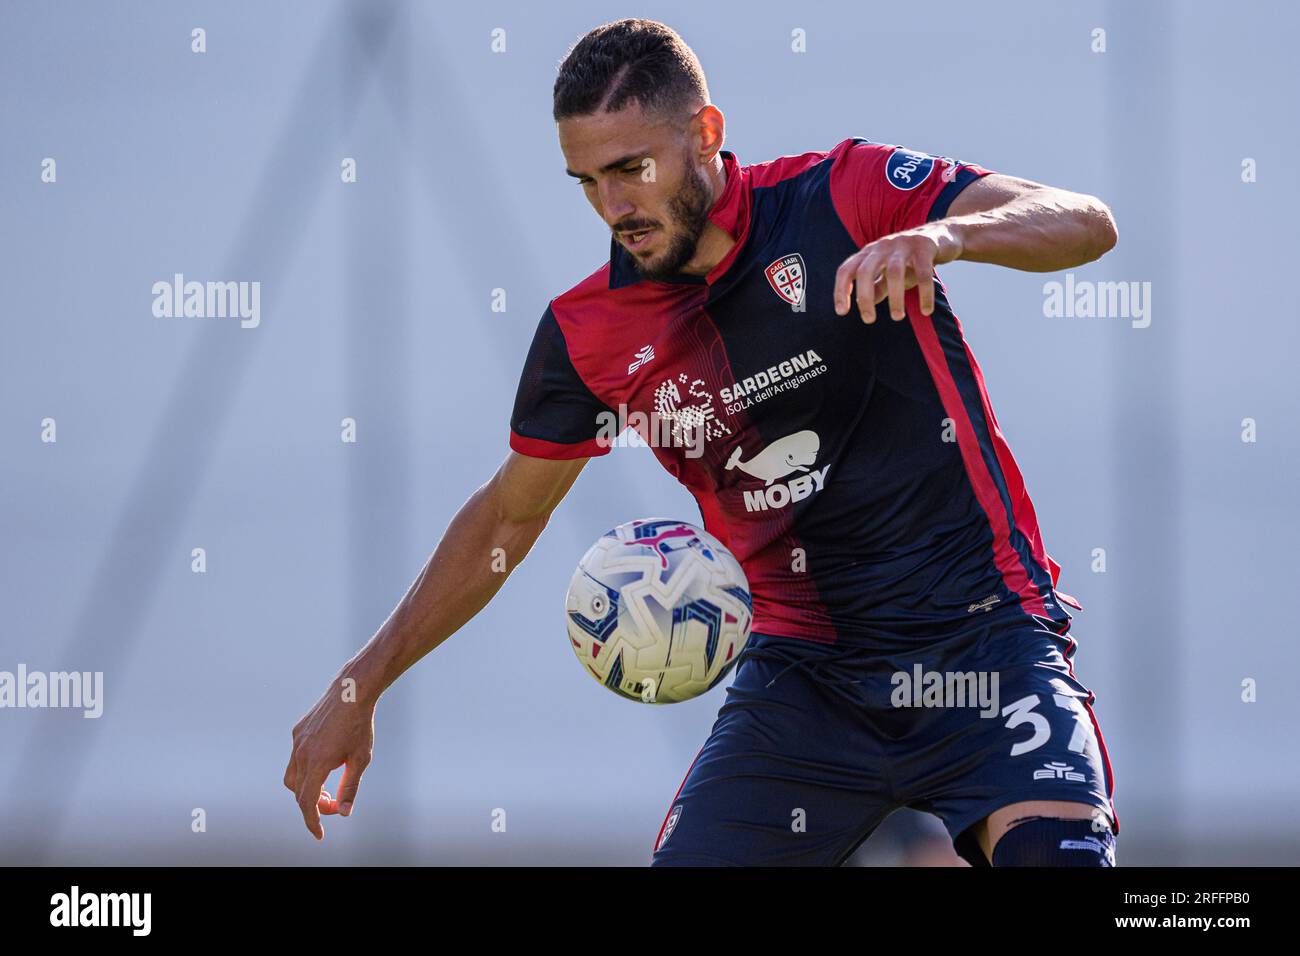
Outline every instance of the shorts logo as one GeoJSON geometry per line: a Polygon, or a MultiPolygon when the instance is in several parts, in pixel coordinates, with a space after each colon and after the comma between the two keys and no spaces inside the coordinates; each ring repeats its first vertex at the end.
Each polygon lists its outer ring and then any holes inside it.
{"type": "Polygon", "coordinates": [[[900,147],[891,154],[886,164],[886,178],[893,187],[902,191],[910,191],[922,184],[930,175],[934,167],[935,159],[929,155],[908,150],[900,147]]]}
{"type": "Polygon", "coordinates": [[[803,302],[805,286],[805,274],[804,263],[800,254],[795,253],[780,257],[766,268],[765,274],[771,286],[784,301],[797,308],[803,302]]]}
{"type": "Polygon", "coordinates": [[[1086,782],[1085,775],[1074,770],[1073,766],[1057,761],[1044,764],[1044,769],[1034,770],[1033,775],[1033,780],[1066,780],[1076,782],[1086,782]]]}
{"type": "Polygon", "coordinates": [[[682,811],[682,805],[678,804],[672,808],[665,822],[662,834],[655,848],[656,852],[664,846],[673,832],[680,818],[682,811]]]}

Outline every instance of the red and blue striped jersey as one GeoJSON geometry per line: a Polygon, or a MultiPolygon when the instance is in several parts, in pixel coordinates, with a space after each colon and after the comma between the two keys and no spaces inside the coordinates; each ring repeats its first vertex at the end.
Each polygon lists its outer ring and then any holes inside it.
{"type": "Polygon", "coordinates": [[[726,183],[708,218],[737,242],[709,275],[642,280],[625,250],[613,241],[609,263],[551,302],[540,321],[521,377],[511,422],[510,446],[525,455],[559,460],[603,455],[625,423],[637,428],[663,466],[695,496],[705,526],[741,560],[753,592],[755,632],[820,641],[905,647],[960,632],[982,615],[1037,615],[1063,631],[1070,619],[1054,589],[1060,567],[1047,556],[1024,482],[995,418],[978,366],[937,276],[934,314],[921,315],[915,288],[907,293],[907,321],[891,322],[885,302],[874,325],[833,311],[835,270],[869,241],[945,216],[954,197],[987,169],[852,137],[833,148],[746,166],[724,150],[726,183]]]}

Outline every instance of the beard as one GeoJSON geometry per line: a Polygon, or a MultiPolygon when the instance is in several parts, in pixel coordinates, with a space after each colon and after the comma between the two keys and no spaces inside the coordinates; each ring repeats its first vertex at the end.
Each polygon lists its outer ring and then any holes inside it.
{"type": "Polygon", "coordinates": [[[670,219],[667,249],[657,257],[644,261],[633,255],[633,263],[639,275],[648,280],[664,280],[676,275],[695,256],[698,242],[707,223],[712,203],[708,187],[689,160],[682,184],[670,200],[668,210],[670,219]]]}

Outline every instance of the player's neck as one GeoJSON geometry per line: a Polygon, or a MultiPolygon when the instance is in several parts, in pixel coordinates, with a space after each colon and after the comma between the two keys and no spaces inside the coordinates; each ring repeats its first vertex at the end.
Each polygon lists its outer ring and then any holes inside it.
{"type": "MultiPolygon", "coordinates": [[[[680,271],[690,275],[706,275],[716,267],[732,249],[736,241],[725,231],[709,220],[697,241],[695,254],[680,271]]],[[[727,179],[724,165],[720,154],[706,173],[706,177],[711,195],[710,209],[715,205],[725,189],[727,179]]]]}

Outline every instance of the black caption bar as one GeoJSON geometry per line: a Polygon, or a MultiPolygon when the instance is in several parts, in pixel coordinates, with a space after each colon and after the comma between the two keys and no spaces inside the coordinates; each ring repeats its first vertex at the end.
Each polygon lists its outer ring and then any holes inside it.
{"type": "Polygon", "coordinates": [[[311,940],[313,944],[363,939],[369,942],[455,928],[482,932],[495,943],[514,937],[536,944],[543,935],[554,943],[629,934],[632,940],[686,940],[693,936],[765,934],[777,924],[816,939],[828,931],[873,933],[890,928],[903,935],[922,934],[917,943],[971,937],[980,926],[1069,935],[1102,931],[1133,936],[1198,933],[1231,944],[1230,935],[1262,928],[1286,931],[1295,911],[1284,915],[1298,870],[1285,868],[1121,868],[1106,870],[1001,869],[675,870],[625,869],[239,868],[0,868],[0,919],[6,939],[75,934],[83,944],[113,937],[125,943],[154,939],[201,942],[311,940]]]}

